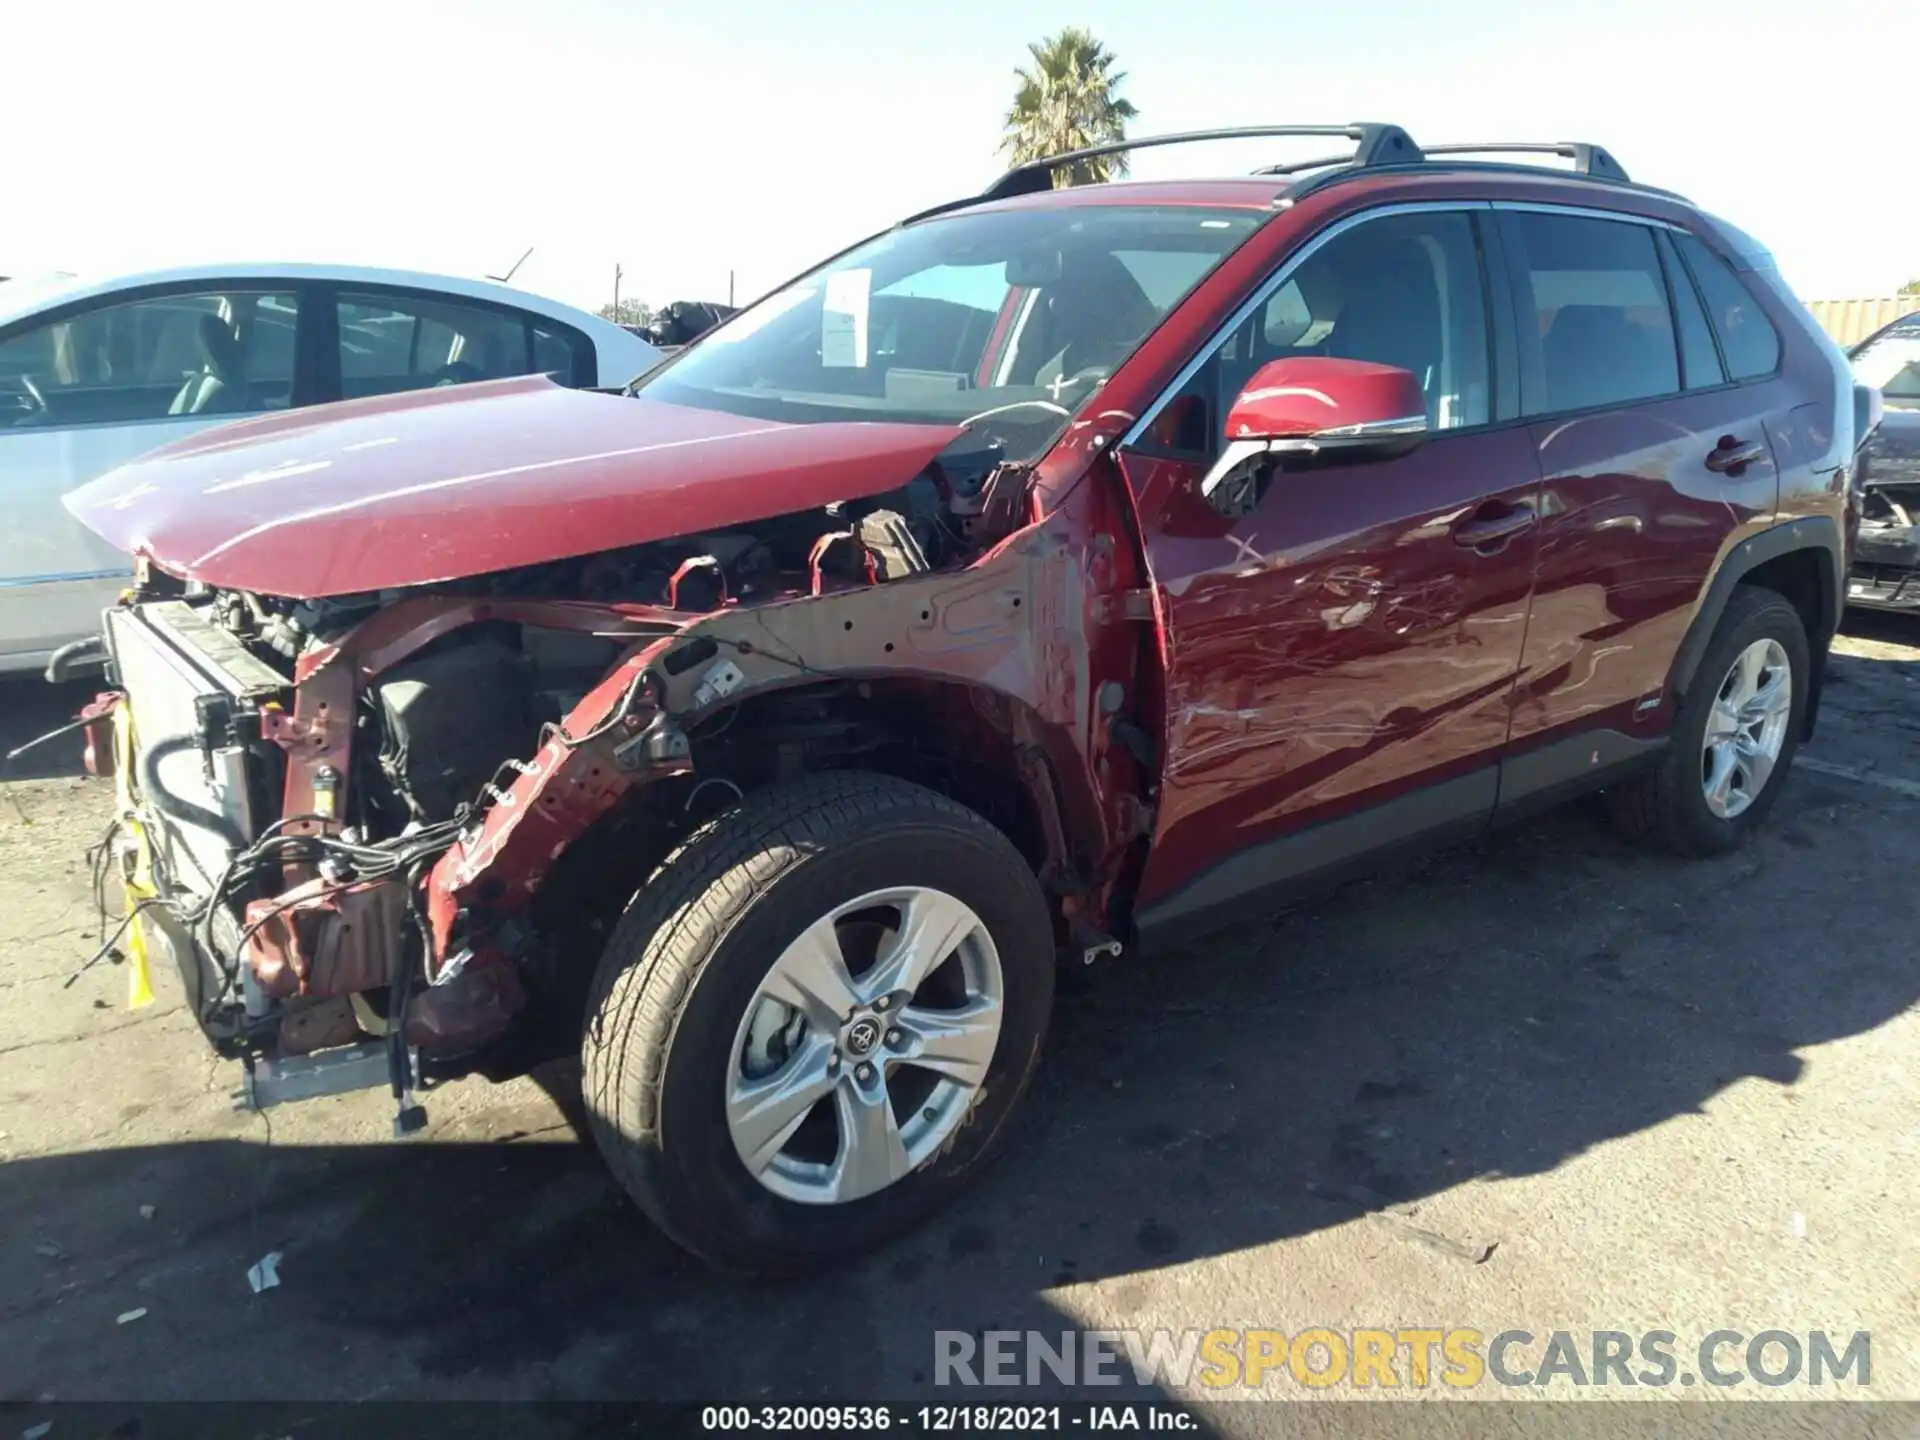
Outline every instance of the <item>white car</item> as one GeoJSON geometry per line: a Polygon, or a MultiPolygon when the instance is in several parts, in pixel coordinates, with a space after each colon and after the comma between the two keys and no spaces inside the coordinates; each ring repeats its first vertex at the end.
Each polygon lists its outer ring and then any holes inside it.
{"type": "Polygon", "coordinates": [[[43,667],[58,648],[98,632],[100,614],[127,582],[131,561],[72,519],[60,496],[160,445],[238,417],[426,387],[542,372],[571,387],[619,386],[659,361],[662,352],[617,325],[563,305],[494,283],[376,268],[237,264],[190,267],[105,278],[12,279],[0,288],[0,644],[0,672],[43,667]]]}

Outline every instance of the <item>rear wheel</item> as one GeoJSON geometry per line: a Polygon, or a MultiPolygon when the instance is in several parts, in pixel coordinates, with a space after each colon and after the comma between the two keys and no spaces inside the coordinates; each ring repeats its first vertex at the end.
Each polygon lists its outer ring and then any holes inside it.
{"type": "Polygon", "coordinates": [[[599,967],[584,1047],[585,1090],[596,1138],[617,1178],[677,1243],[728,1269],[770,1274],[798,1272],[865,1251],[949,1199],[993,1148],[1031,1075],[1051,1006],[1054,956],[1050,918],[1031,868],[1006,838],[980,817],[932,791],[884,776],[839,772],[757,794],[702,829],[668,860],[629,906],[599,967]]]}
{"type": "Polygon", "coordinates": [[[1798,611],[1779,593],[1753,585],[1737,588],[1677,715],[1668,752],[1656,769],[1606,793],[1607,804],[1616,823],[1627,833],[1680,853],[1701,856],[1724,853],[1735,848],[1771,809],[1797,747],[1811,678],[1808,640],[1798,611]]]}

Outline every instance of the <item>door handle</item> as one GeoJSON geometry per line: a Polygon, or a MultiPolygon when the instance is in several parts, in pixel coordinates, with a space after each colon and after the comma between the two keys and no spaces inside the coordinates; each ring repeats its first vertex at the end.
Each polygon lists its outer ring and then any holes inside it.
{"type": "Polygon", "coordinates": [[[1709,470],[1737,478],[1749,466],[1762,460],[1766,453],[1763,446],[1757,443],[1740,441],[1732,436],[1721,436],[1717,445],[1706,457],[1705,464],[1709,470]]]}
{"type": "Polygon", "coordinates": [[[1502,512],[1465,521],[1455,526],[1452,532],[1454,540],[1460,545],[1476,549],[1499,544],[1536,523],[1537,517],[1533,509],[1526,506],[1516,506],[1502,512]]]}

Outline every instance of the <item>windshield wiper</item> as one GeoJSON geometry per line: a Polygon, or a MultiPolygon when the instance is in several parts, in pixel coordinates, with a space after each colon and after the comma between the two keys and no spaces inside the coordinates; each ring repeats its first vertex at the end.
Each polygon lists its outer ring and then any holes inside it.
{"type": "Polygon", "coordinates": [[[628,397],[636,395],[643,382],[659,372],[685,350],[686,346],[679,346],[670,351],[663,351],[655,365],[637,374],[621,388],[621,393],[628,397]]]}

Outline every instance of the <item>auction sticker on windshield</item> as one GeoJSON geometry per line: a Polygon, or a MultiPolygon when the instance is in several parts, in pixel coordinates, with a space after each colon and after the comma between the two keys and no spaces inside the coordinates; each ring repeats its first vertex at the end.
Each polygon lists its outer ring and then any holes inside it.
{"type": "Polygon", "coordinates": [[[823,303],[821,344],[822,366],[828,368],[863,368],[867,365],[868,321],[872,271],[865,267],[831,273],[826,278],[826,291],[823,303]]]}

